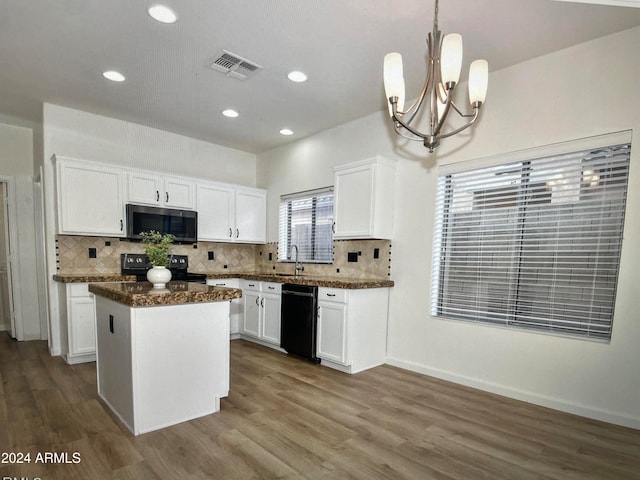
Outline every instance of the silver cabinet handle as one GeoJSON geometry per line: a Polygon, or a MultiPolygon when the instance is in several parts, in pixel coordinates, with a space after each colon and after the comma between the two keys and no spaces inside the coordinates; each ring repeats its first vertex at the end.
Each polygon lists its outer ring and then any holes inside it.
{"type": "Polygon", "coordinates": [[[259,304],[259,296],[258,298],[257,296],[255,301],[257,306],[261,306],[259,304]]]}
{"type": "Polygon", "coordinates": [[[262,298],[260,304],[261,307],[264,308],[264,298],[262,298]]]}
{"type": "Polygon", "coordinates": [[[156,190],[156,201],[159,202],[160,195],[159,194],[159,190],[156,190]]]}
{"type": "Polygon", "coordinates": [[[239,238],[239,230],[240,229],[236,228],[236,238],[239,238]]]}
{"type": "Polygon", "coordinates": [[[275,288],[276,287],[268,286],[268,289],[274,290],[275,288]]]}
{"type": "Polygon", "coordinates": [[[336,295],[337,294],[333,294],[327,293],[326,295],[329,297],[335,297],[336,295]]]}
{"type": "Polygon", "coordinates": [[[124,220],[120,219],[120,231],[123,231],[123,221],[124,220]]]}
{"type": "Polygon", "coordinates": [[[233,229],[229,228],[229,238],[232,238],[232,230],[233,229]]]}
{"type": "Polygon", "coordinates": [[[165,192],[166,194],[166,198],[165,202],[168,203],[169,201],[169,192],[165,192]]]}

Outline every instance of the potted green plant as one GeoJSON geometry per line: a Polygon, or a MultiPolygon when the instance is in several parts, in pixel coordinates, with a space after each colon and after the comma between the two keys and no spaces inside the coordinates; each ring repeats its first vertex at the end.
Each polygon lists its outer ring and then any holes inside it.
{"type": "Polygon", "coordinates": [[[171,278],[171,272],[168,268],[170,257],[170,249],[174,239],[173,235],[165,234],[164,235],[157,231],[153,230],[146,232],[141,232],[142,241],[145,246],[145,253],[152,266],[147,272],[147,280],[152,283],[154,288],[165,288],[166,284],[171,278]]]}

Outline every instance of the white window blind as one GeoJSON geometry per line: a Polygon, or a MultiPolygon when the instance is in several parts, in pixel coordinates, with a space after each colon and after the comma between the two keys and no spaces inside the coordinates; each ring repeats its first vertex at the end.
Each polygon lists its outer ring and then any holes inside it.
{"type": "Polygon", "coordinates": [[[321,263],[331,263],[333,259],[333,187],[314,190],[281,196],[279,227],[279,238],[278,261],[293,261],[295,256],[293,252],[293,244],[297,246],[299,251],[298,256],[299,261],[321,263]]]}
{"type": "Polygon", "coordinates": [[[611,337],[627,192],[630,144],[614,146],[534,159],[443,175],[439,179],[432,279],[432,315],[474,321],[544,330],[603,339],[611,337]]]}

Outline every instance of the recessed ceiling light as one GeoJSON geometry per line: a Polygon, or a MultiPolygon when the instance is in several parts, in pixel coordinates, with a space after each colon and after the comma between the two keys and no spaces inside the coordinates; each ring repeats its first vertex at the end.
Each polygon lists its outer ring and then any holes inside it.
{"type": "Polygon", "coordinates": [[[116,71],[105,71],[104,73],[103,71],[103,76],[108,79],[115,82],[123,82],[125,79],[124,75],[116,71]]]}
{"type": "Polygon", "coordinates": [[[163,5],[154,5],[148,8],[148,14],[154,19],[159,22],[167,24],[171,24],[177,22],[177,16],[174,11],[167,7],[163,5]]]}
{"type": "Polygon", "coordinates": [[[227,117],[231,118],[235,118],[239,116],[239,113],[236,111],[231,109],[227,109],[223,111],[222,110],[222,114],[227,117]]]}
{"type": "Polygon", "coordinates": [[[293,135],[294,132],[291,130],[287,128],[285,128],[280,130],[280,134],[287,136],[292,135],[293,135]]]}
{"type": "Polygon", "coordinates": [[[288,79],[294,82],[300,83],[301,82],[305,82],[308,78],[306,74],[300,71],[292,71],[287,75],[288,79]]]}

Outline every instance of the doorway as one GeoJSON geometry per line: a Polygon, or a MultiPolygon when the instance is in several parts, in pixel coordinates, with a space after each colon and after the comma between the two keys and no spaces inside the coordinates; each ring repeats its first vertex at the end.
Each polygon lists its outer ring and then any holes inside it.
{"type": "Polygon", "coordinates": [[[12,338],[16,338],[16,330],[14,308],[11,275],[11,249],[9,229],[8,200],[8,184],[5,182],[0,182],[0,331],[7,331],[12,338]]]}

